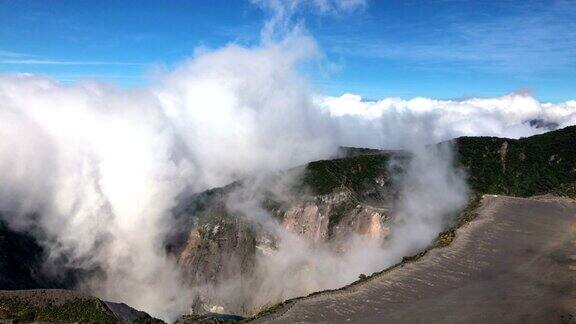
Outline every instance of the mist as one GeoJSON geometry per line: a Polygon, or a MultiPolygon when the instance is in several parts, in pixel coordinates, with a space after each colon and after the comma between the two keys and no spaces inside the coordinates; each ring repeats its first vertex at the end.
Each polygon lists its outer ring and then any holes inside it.
{"type": "MultiPolygon", "coordinates": [[[[271,16],[262,31],[262,42],[253,46],[230,44],[218,49],[204,49],[157,78],[150,87],[129,89],[99,81],[84,81],[68,85],[42,75],[2,73],[0,81],[0,213],[11,228],[32,233],[47,250],[46,271],[56,273],[63,269],[94,271],[96,275],[85,278],[77,288],[107,300],[121,301],[169,321],[188,311],[200,288],[188,285],[173,257],[166,253],[163,240],[174,228],[172,213],[178,198],[243,179],[265,176],[310,162],[336,156],[339,146],[405,149],[414,156],[403,172],[393,177],[399,193],[389,234],[371,239],[351,237],[346,250],[336,252],[330,247],[319,246],[285,229],[261,207],[262,191],[271,191],[269,184],[254,183],[237,194],[227,205],[274,236],[278,244],[271,254],[258,258],[254,277],[231,281],[216,287],[202,287],[224,302],[241,304],[251,312],[267,304],[315,291],[340,287],[356,279],[360,273],[375,272],[428,245],[465,204],[467,196],[464,174],[454,169],[450,147],[425,145],[462,135],[526,136],[546,131],[531,124],[533,119],[555,128],[576,124],[576,104],[572,102],[555,104],[541,103],[527,93],[512,93],[498,98],[451,100],[389,98],[374,102],[363,101],[357,96],[328,97],[316,92],[299,70],[302,64],[324,60],[318,44],[293,17],[298,10],[317,10],[322,13],[360,11],[363,1],[309,2],[301,7],[277,0],[268,10],[271,16]]],[[[273,189],[277,196],[294,194],[281,187],[273,189]]],[[[287,182],[298,180],[298,175],[291,175],[287,182]]]]}
{"type": "MultiPolygon", "coordinates": [[[[266,240],[259,240],[254,269],[250,273],[233,275],[226,280],[206,286],[197,287],[206,311],[215,311],[245,314],[254,314],[281,301],[319,291],[339,288],[357,280],[361,274],[371,274],[400,262],[403,257],[413,255],[428,247],[439,234],[454,222],[468,201],[469,197],[465,171],[455,168],[453,147],[451,141],[435,145],[425,145],[429,121],[421,121],[409,136],[404,137],[402,145],[403,151],[390,159],[386,168],[391,176],[395,196],[391,210],[383,214],[364,215],[370,218],[368,230],[363,233],[352,231],[349,235],[331,240],[300,234],[284,220],[278,218],[264,207],[264,201],[268,199],[299,206],[306,200],[306,192],[294,191],[294,183],[301,183],[304,169],[298,168],[278,174],[263,174],[244,181],[231,192],[226,203],[227,210],[235,217],[239,217],[253,226],[266,240]]],[[[306,213],[305,201],[301,212],[306,213]]],[[[310,226],[321,226],[316,223],[310,226]]]]}
{"type": "Polygon", "coordinates": [[[36,232],[50,252],[48,264],[65,256],[69,267],[90,270],[99,269],[106,275],[87,282],[83,288],[104,298],[120,300],[164,318],[170,318],[187,310],[188,296],[183,289],[175,263],[166,256],[161,242],[172,225],[168,223],[170,210],[176,205],[175,198],[185,192],[195,192],[222,185],[255,173],[276,171],[331,155],[338,146],[332,138],[330,122],[312,104],[307,88],[292,66],[303,56],[314,52],[313,42],[306,37],[268,46],[249,49],[232,45],[216,51],[202,54],[172,71],[153,89],[126,90],[107,84],[88,82],[67,86],[45,77],[30,75],[1,75],[0,80],[0,157],[1,180],[0,205],[10,225],[18,229],[36,232]]]}

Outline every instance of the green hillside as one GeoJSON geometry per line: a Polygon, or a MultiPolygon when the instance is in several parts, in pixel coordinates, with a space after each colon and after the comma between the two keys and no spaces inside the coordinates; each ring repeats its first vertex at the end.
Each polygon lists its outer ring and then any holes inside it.
{"type": "Polygon", "coordinates": [[[458,151],[459,162],[465,167],[469,175],[469,183],[472,189],[477,192],[521,196],[529,196],[546,193],[554,193],[570,195],[574,195],[574,185],[576,181],[576,127],[572,126],[559,130],[518,140],[489,137],[463,137],[456,140],[458,151]]]}
{"type": "MultiPolygon", "coordinates": [[[[504,194],[518,196],[528,196],[549,193],[568,195],[574,195],[576,178],[576,125],[544,134],[521,139],[511,139],[491,137],[462,137],[454,140],[456,148],[456,163],[467,171],[469,184],[472,190],[477,193],[504,194]]],[[[389,163],[391,156],[407,159],[406,153],[393,153],[385,150],[376,155],[372,149],[361,155],[362,150],[353,150],[351,157],[312,162],[307,165],[303,182],[317,194],[322,195],[344,187],[358,193],[371,186],[379,175],[387,176],[389,163]]]]}

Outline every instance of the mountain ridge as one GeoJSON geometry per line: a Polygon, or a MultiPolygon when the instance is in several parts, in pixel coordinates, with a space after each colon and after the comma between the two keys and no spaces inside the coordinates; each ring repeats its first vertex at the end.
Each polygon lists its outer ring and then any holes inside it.
{"type": "MultiPolygon", "coordinates": [[[[351,234],[385,236],[391,205],[397,195],[391,181],[389,163],[393,159],[406,162],[411,158],[407,152],[356,148],[341,148],[338,158],[313,162],[284,172],[296,172],[296,180],[288,185],[292,193],[281,199],[269,192],[243,192],[244,181],[238,181],[224,187],[211,189],[184,199],[174,211],[177,230],[166,241],[166,251],[176,259],[190,283],[212,283],[254,270],[255,256],[275,247],[271,234],[238,216],[238,211],[229,211],[230,194],[239,190],[243,194],[257,194],[262,203],[259,207],[291,231],[319,244],[331,244],[338,250],[338,240],[351,234]]],[[[455,166],[464,169],[468,175],[468,182],[474,197],[484,194],[502,194],[523,197],[545,194],[553,194],[576,198],[576,125],[527,138],[513,139],[490,137],[460,137],[450,141],[454,146],[455,166]]],[[[0,270],[17,265],[12,261],[21,258],[28,272],[19,269],[2,272],[0,276],[0,289],[13,289],[62,287],[35,275],[40,273],[43,257],[42,247],[29,234],[16,232],[0,222],[0,270]],[[8,248],[15,243],[22,248],[8,248]]],[[[199,313],[209,312],[203,307],[216,301],[209,298],[197,303],[194,310],[199,313]]],[[[449,231],[442,234],[450,242],[453,232],[449,231]]],[[[258,312],[250,307],[241,312],[247,314],[258,312]]],[[[268,180],[271,184],[281,178],[273,176],[268,180]]]]}

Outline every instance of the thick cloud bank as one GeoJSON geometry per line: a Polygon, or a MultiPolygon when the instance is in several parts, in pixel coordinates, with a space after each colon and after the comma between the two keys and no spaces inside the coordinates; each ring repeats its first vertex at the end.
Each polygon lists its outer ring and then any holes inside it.
{"type": "Polygon", "coordinates": [[[364,101],[359,95],[345,94],[339,97],[317,97],[315,101],[322,110],[327,111],[336,122],[340,133],[340,141],[352,146],[391,147],[401,147],[407,138],[412,138],[416,132],[430,142],[437,142],[460,136],[494,136],[514,138],[530,136],[550,130],[576,124],[576,100],[555,104],[540,102],[529,94],[519,92],[493,98],[473,98],[458,100],[438,100],[430,98],[416,98],[408,100],[397,98],[387,98],[376,101],[364,101]]]}

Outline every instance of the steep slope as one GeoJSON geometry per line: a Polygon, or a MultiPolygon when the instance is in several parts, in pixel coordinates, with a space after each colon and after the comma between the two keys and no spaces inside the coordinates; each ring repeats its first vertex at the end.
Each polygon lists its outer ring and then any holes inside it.
{"type": "MultiPolygon", "coordinates": [[[[352,235],[358,235],[373,241],[382,241],[388,233],[388,223],[394,192],[386,172],[387,165],[380,160],[391,156],[361,156],[351,158],[314,162],[303,168],[294,169],[286,174],[275,175],[270,179],[264,179],[265,185],[241,182],[196,195],[175,212],[178,217],[179,229],[184,229],[171,237],[168,242],[168,250],[175,255],[191,285],[199,286],[222,283],[229,281],[245,282],[249,285],[258,257],[265,257],[277,248],[277,237],[273,226],[250,218],[261,212],[289,232],[297,235],[314,245],[328,245],[334,251],[345,249],[344,243],[352,235]],[[279,193],[272,190],[270,183],[280,183],[287,178],[291,180],[279,193]],[[246,201],[255,202],[258,206],[251,206],[249,211],[242,210],[241,204],[246,201]]],[[[200,313],[215,310],[212,305],[223,302],[212,299],[207,290],[196,304],[195,311],[200,313]]],[[[224,304],[225,310],[243,314],[254,314],[262,305],[241,304],[241,305],[224,304]]]]}
{"type": "Polygon", "coordinates": [[[464,137],[456,140],[460,161],[466,168],[470,176],[469,183],[475,191],[484,193],[505,194],[520,196],[529,196],[537,194],[552,192],[569,195],[575,195],[574,185],[576,181],[576,127],[573,126],[543,134],[517,140],[488,137],[464,137]]]}
{"type": "Polygon", "coordinates": [[[288,303],[273,313],[257,319],[257,323],[316,323],[320,322],[339,323],[349,322],[360,323],[434,322],[451,323],[498,323],[531,322],[535,323],[572,322],[576,313],[576,275],[576,202],[568,199],[548,198],[530,199],[506,197],[485,196],[475,220],[459,229],[455,239],[448,247],[432,250],[415,262],[406,262],[356,285],[335,291],[317,294],[288,303]]]}
{"type": "Polygon", "coordinates": [[[42,248],[31,235],[11,230],[4,222],[0,220],[0,289],[12,290],[17,289],[43,288],[50,287],[53,283],[49,282],[42,273],[42,264],[44,256],[44,252],[42,248]]]}
{"type": "MultiPolygon", "coordinates": [[[[472,189],[478,193],[506,194],[517,196],[530,196],[544,193],[555,192],[568,195],[576,193],[573,186],[576,182],[576,125],[521,139],[513,139],[490,137],[461,137],[454,140],[457,161],[466,170],[469,177],[468,181],[472,189]]],[[[347,148],[343,151],[354,157],[325,161],[312,162],[307,167],[309,174],[305,181],[319,194],[330,192],[340,186],[353,182],[363,182],[367,183],[382,171],[382,167],[395,152],[370,150],[347,148]],[[352,173],[358,167],[365,171],[361,175],[352,173]]]]}
{"type": "Polygon", "coordinates": [[[97,298],[67,290],[48,289],[44,290],[34,290],[0,291],[0,320],[11,320],[19,322],[77,323],[164,323],[152,317],[147,314],[133,309],[123,304],[105,302],[97,298]]]}
{"type": "Polygon", "coordinates": [[[47,252],[37,239],[32,234],[21,231],[15,231],[9,227],[0,214],[0,290],[33,289],[73,289],[76,285],[86,273],[77,269],[69,268],[64,268],[54,271],[55,267],[47,267],[46,260],[47,256],[47,252]]]}

